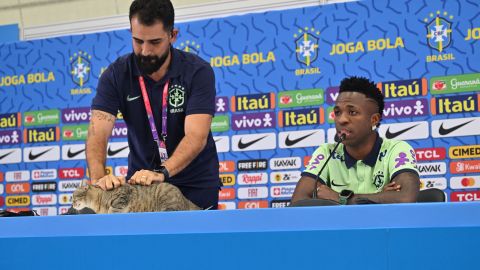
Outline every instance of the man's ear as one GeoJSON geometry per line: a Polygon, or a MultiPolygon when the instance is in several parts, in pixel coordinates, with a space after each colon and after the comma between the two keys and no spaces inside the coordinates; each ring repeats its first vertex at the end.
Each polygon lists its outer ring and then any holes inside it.
{"type": "Polygon", "coordinates": [[[375,127],[378,126],[379,123],[381,118],[380,115],[380,113],[374,113],[371,117],[371,124],[372,128],[374,125],[375,127]]]}
{"type": "Polygon", "coordinates": [[[171,35],[171,43],[172,43],[176,42],[178,35],[179,32],[178,29],[174,28],[173,30],[172,28],[171,35]]]}

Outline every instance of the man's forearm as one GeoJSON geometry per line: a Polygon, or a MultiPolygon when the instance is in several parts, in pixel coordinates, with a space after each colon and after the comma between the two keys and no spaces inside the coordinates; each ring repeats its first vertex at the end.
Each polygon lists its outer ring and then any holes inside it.
{"type": "Polygon", "coordinates": [[[204,148],[206,144],[206,139],[200,140],[192,136],[185,136],[180,142],[172,156],[163,164],[167,169],[171,177],[177,174],[190,164],[198,155],[204,148]]]}

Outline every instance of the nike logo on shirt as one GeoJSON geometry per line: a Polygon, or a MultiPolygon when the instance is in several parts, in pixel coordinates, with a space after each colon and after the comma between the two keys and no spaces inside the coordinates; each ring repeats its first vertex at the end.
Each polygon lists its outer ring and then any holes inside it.
{"type": "Polygon", "coordinates": [[[126,99],[128,102],[133,101],[141,97],[142,96],[138,95],[140,96],[130,97],[130,94],[129,96],[128,94],[126,99]]]}
{"type": "Polygon", "coordinates": [[[238,148],[240,149],[244,149],[263,139],[267,137],[268,136],[264,136],[262,137],[249,142],[244,143],[244,141],[243,143],[241,138],[238,143],[238,148]]]}
{"type": "Polygon", "coordinates": [[[316,133],[316,131],[311,133],[293,140],[289,138],[289,135],[287,135],[287,137],[285,141],[285,145],[288,146],[292,146],[303,140],[316,133]]]}
{"type": "Polygon", "coordinates": [[[446,135],[474,121],[475,120],[470,120],[470,121],[463,123],[460,124],[449,128],[444,128],[442,123],[439,129],[439,134],[442,135],[446,135]]]}
{"type": "Polygon", "coordinates": [[[38,158],[43,155],[49,151],[53,149],[54,148],[49,148],[51,149],[48,149],[44,151],[37,154],[33,154],[32,151],[30,151],[29,156],[29,160],[34,160],[38,158]]]}
{"type": "Polygon", "coordinates": [[[396,132],[390,132],[390,126],[387,130],[385,136],[388,139],[392,139],[399,136],[400,135],[414,128],[420,124],[418,124],[413,126],[412,126],[396,132]]]}
{"type": "Polygon", "coordinates": [[[340,185],[341,184],[337,184],[333,181],[335,180],[332,180],[332,185],[337,187],[348,186],[346,184],[340,185]]]}

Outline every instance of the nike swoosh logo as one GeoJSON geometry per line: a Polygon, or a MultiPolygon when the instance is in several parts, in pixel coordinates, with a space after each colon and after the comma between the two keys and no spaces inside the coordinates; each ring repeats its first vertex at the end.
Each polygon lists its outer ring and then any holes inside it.
{"type": "Polygon", "coordinates": [[[286,146],[292,146],[305,139],[316,133],[316,132],[316,131],[309,134],[303,136],[296,139],[291,140],[289,137],[290,133],[288,136],[287,134],[287,137],[285,141],[286,146]]]}
{"type": "Polygon", "coordinates": [[[244,149],[250,146],[263,139],[267,137],[268,135],[262,137],[246,143],[242,142],[242,139],[239,140],[238,147],[240,149],[244,149]]]}
{"type": "Polygon", "coordinates": [[[68,158],[72,158],[76,156],[85,151],[85,149],[79,150],[75,152],[72,152],[70,148],[69,148],[67,152],[67,156],[68,158]]]}
{"type": "Polygon", "coordinates": [[[412,126],[396,132],[390,132],[390,126],[387,130],[385,136],[388,139],[392,139],[399,136],[400,135],[414,128],[420,124],[418,124],[413,126],[412,126]]]}
{"type": "Polygon", "coordinates": [[[219,139],[215,139],[214,142],[217,142],[221,140],[223,138],[217,138],[219,139]]]}
{"type": "Polygon", "coordinates": [[[0,155],[0,160],[1,160],[14,152],[16,151],[12,151],[10,152],[5,154],[1,156],[0,155]]]}
{"type": "Polygon", "coordinates": [[[54,148],[49,148],[51,149],[48,149],[44,151],[37,154],[33,154],[32,151],[30,151],[29,156],[29,160],[34,160],[38,158],[48,152],[54,148]]]}
{"type": "Polygon", "coordinates": [[[475,120],[471,120],[469,121],[464,123],[448,128],[444,128],[443,125],[445,123],[442,123],[439,129],[439,134],[442,135],[446,135],[474,121],[475,120]]]}
{"type": "Polygon", "coordinates": [[[343,185],[335,184],[334,180],[332,180],[332,185],[337,187],[348,186],[345,184],[343,185]]]}
{"type": "Polygon", "coordinates": [[[140,94],[139,96],[131,97],[129,96],[131,95],[127,95],[127,99],[126,97],[127,101],[131,102],[129,101],[133,101],[139,98],[140,98],[140,94]]]}
{"type": "Polygon", "coordinates": [[[121,148],[120,149],[114,150],[113,150],[109,147],[107,152],[108,156],[113,156],[127,148],[129,147],[127,146],[121,148]]]}

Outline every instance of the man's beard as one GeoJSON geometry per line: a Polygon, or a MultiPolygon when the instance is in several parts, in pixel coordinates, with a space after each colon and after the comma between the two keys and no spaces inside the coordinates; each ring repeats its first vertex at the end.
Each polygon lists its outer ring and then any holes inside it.
{"type": "Polygon", "coordinates": [[[165,62],[167,58],[170,51],[170,47],[163,55],[159,57],[155,55],[151,56],[146,56],[139,54],[135,54],[135,58],[137,65],[143,75],[144,74],[150,75],[159,70],[160,68],[165,62]]]}

